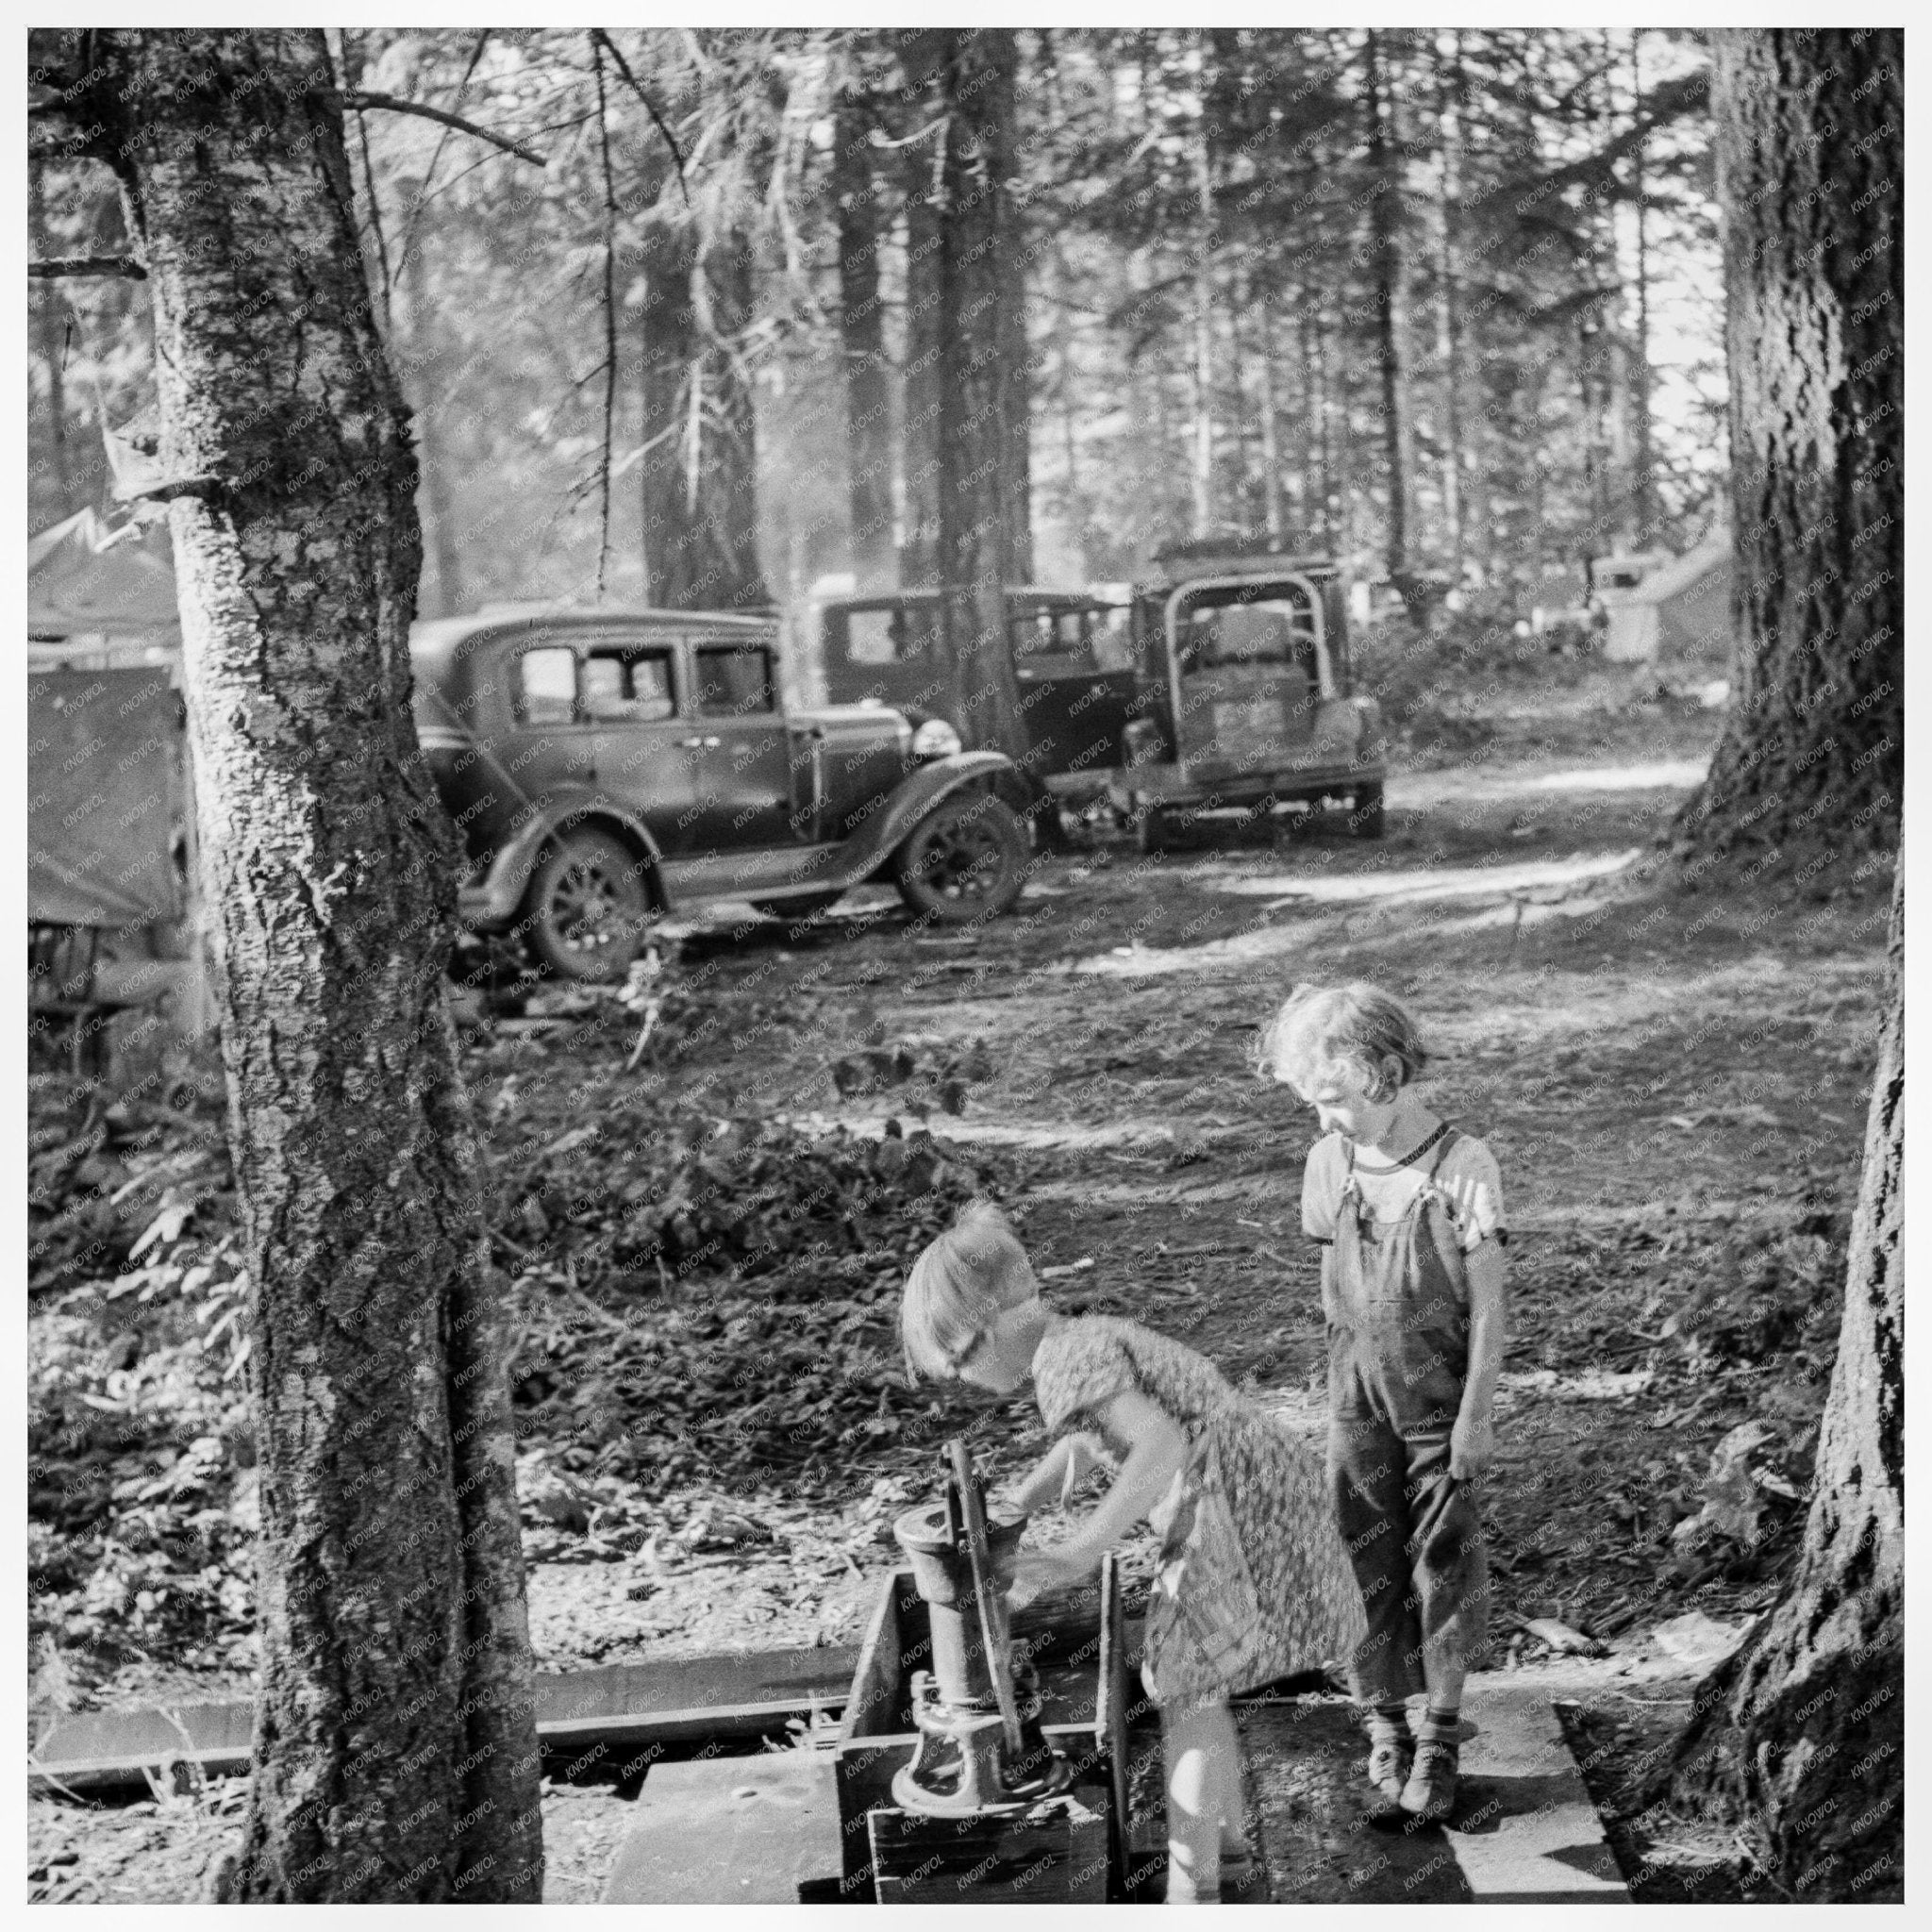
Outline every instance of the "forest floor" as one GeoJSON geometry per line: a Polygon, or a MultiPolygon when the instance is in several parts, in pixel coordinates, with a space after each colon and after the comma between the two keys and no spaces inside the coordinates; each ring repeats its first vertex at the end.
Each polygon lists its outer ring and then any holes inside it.
{"type": "MultiPolygon", "coordinates": [[[[1297,1212],[1311,1115],[1250,1071],[1257,1028],[1296,980],[1375,979],[1409,1001],[1437,1057],[1426,1096],[1496,1152],[1508,1207],[1510,1339],[1485,1507],[1494,1565],[1496,1666],[1557,1671],[1543,1622],[1610,1649],[1565,1718],[1640,1897],[1750,1896],[1748,1856],[1619,1810],[1689,1695],[1691,1667],[1773,1601],[1793,1556],[1831,1356],[1879,1015],[1890,865],[1789,889],[1695,886],[1657,868],[1652,842],[1698,776],[1723,714],[1603,668],[1503,694],[1477,729],[1407,744],[1379,843],[1324,827],[1208,834],[1157,860],[1114,839],[1041,860],[1017,912],[976,930],[912,935],[895,898],[869,890],[803,927],[719,909],[665,932],[660,973],[627,999],[553,991],[465,1026],[465,1069],[492,1148],[489,1218],[525,1325],[514,1374],[534,1647],[544,1671],[739,1648],[851,1643],[892,1555],[890,1518],[929,1490],[943,1438],[971,1427],[983,1464],[1005,1475],[1044,1446],[1030,1407],[908,1386],[895,1351],[896,1290],[917,1247],[979,1190],[1006,1204],[1060,1307],[1130,1314],[1202,1350],[1292,1428],[1319,1431],[1324,1351],[1315,1260],[1297,1212]],[[1641,1660],[1682,1670],[1636,1699],[1613,1680],[1641,1660]]],[[[30,1543],[35,1733],[60,1709],[249,1695],[253,1457],[241,1393],[235,1212],[213,1082],[112,1108],[50,1073],[33,1079],[30,1543]]],[[[130,1807],[31,1801],[33,1898],[186,1900],[239,1799],[241,1783],[130,1807]]],[[[613,1789],[559,1782],[546,1795],[554,1900],[593,1898],[623,1816],[613,1789]]]]}

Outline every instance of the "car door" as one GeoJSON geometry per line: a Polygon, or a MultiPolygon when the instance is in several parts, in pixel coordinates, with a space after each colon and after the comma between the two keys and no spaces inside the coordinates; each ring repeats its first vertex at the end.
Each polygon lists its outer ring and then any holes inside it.
{"type": "Polygon", "coordinates": [[[686,741],[694,735],[678,714],[676,641],[673,634],[592,633],[585,639],[582,670],[583,701],[594,745],[595,781],[599,789],[643,818],[665,856],[680,856],[690,850],[696,832],[690,812],[695,799],[694,749],[686,741]]]}
{"type": "Polygon", "coordinates": [[[723,638],[697,633],[692,643],[692,686],[684,713],[686,741],[696,738],[691,834],[698,853],[792,844],[793,778],[787,724],[778,702],[771,648],[762,639],[723,638]]]}
{"type": "Polygon", "coordinates": [[[1091,627],[1099,613],[1078,608],[1044,608],[1011,618],[1008,625],[1023,726],[1030,756],[1027,768],[1038,776],[1091,772],[1100,774],[1124,761],[1121,739],[1131,712],[1137,682],[1133,669],[1103,669],[1097,654],[1091,627]]]}
{"type": "Polygon", "coordinates": [[[911,593],[897,597],[827,606],[822,619],[821,649],[827,701],[834,704],[874,702],[895,708],[909,708],[946,715],[951,702],[942,687],[939,600],[932,593],[911,593]]]}
{"type": "Polygon", "coordinates": [[[578,653],[574,639],[558,632],[535,629],[511,646],[505,664],[511,726],[508,739],[491,746],[499,774],[526,799],[533,801],[558,785],[593,783],[595,754],[592,732],[584,718],[578,695],[578,653]]]}

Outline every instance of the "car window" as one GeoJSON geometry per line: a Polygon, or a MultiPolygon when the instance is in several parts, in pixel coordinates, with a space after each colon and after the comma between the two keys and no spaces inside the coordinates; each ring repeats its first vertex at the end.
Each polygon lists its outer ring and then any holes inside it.
{"type": "Polygon", "coordinates": [[[1094,653],[1083,630],[1083,613],[1077,610],[1062,611],[1042,610],[1009,619],[1009,637],[1016,660],[1023,671],[1041,676],[1069,676],[1088,674],[1097,666],[1094,653]]]}
{"type": "Polygon", "coordinates": [[[903,613],[878,609],[852,610],[847,613],[847,660],[850,664],[871,666],[891,664],[898,660],[901,639],[904,635],[903,613]]]}
{"type": "Polygon", "coordinates": [[[1298,603],[1285,599],[1208,608],[1197,612],[1182,636],[1198,647],[1198,660],[1205,668],[1239,665],[1268,666],[1298,665],[1310,678],[1317,675],[1311,615],[1298,603]]]}
{"type": "Polygon", "coordinates": [[[776,695],[772,683],[769,654],[762,645],[701,645],[696,653],[698,688],[694,697],[698,715],[713,717],[742,715],[751,712],[769,712],[776,708],[776,695]]]}
{"type": "Polygon", "coordinates": [[[671,719],[675,711],[669,650],[614,646],[592,647],[584,663],[584,691],[587,713],[594,721],[654,723],[671,719]]]}
{"type": "Polygon", "coordinates": [[[576,661],[575,650],[567,646],[538,646],[523,652],[517,661],[513,708],[517,722],[525,726],[572,724],[575,718],[576,661]]]}

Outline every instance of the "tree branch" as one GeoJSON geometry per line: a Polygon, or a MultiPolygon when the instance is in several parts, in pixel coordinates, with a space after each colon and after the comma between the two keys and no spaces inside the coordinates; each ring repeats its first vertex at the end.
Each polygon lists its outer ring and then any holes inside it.
{"type": "Polygon", "coordinates": [[[691,206],[686,178],[684,158],[675,137],[654,103],[631,72],[622,54],[607,32],[601,28],[591,28],[592,39],[609,53],[621,75],[637,95],[670,148],[686,205],[691,206]]]}
{"type": "Polygon", "coordinates": [[[36,278],[94,276],[142,280],[147,278],[147,271],[140,262],[129,257],[108,256],[82,256],[31,259],[27,263],[28,275],[36,278]]]}
{"type": "Polygon", "coordinates": [[[425,104],[408,101],[390,94],[364,91],[343,91],[339,97],[344,108],[388,110],[425,118],[470,134],[541,168],[547,166],[544,158],[529,148],[455,114],[425,104]]]}

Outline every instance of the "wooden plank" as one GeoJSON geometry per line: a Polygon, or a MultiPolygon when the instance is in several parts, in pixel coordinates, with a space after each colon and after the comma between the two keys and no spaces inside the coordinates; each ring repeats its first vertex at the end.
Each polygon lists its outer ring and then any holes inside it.
{"type": "Polygon", "coordinates": [[[1101,1615],[1095,1720],[1096,1744],[1106,1757],[1110,1788],[1109,1827],[1110,1901],[1122,1888],[1128,1863],[1127,1711],[1129,1702],[1124,1599],[1115,1553],[1104,1555],[1101,1572],[1101,1615]]]}
{"type": "Polygon", "coordinates": [[[844,1885],[849,1889],[871,1884],[872,1866],[866,1819],[872,1807],[891,1804],[891,1779],[912,1756],[918,1734],[900,1731],[909,1631],[916,1624],[918,1637],[929,1647],[929,1626],[909,1569],[901,1569],[883,1578],[855,1668],[838,1740],[834,1763],[844,1885]]]}
{"type": "Polygon", "coordinates": [[[868,1825],[879,1904],[1105,1903],[1108,1880],[1108,1797],[1105,1784],[1089,1786],[1032,1807],[1024,1814],[960,1819],[931,1817],[889,1807],[871,1811],[868,1825]]]}
{"type": "Polygon", "coordinates": [[[894,1719],[906,1670],[900,1607],[902,1599],[918,1602],[910,1570],[898,1570],[882,1580],[848,1688],[839,1740],[841,1744],[857,1739],[888,1734],[898,1728],[894,1719]]]}
{"type": "MultiPolygon", "coordinates": [[[[623,1746],[699,1737],[757,1736],[781,1726],[786,1719],[842,1705],[858,1653],[849,1648],[810,1648],[764,1653],[729,1654],[540,1675],[534,1679],[539,1739],[546,1750],[604,1752],[623,1746]]],[[[35,1750],[36,1766],[75,1790],[144,1786],[143,1768],[176,1758],[197,1766],[206,1776],[243,1774],[248,1770],[254,1713],[252,1702],[234,1702],[67,1714],[58,1717],[35,1750]]]]}
{"type": "Polygon", "coordinates": [[[600,1899],[605,1904],[798,1904],[802,1896],[821,1897],[838,1883],[841,1857],[833,1766],[828,1757],[810,1752],[782,1752],[749,1757],[698,1759],[652,1767],[600,1899]]]}
{"type": "Polygon", "coordinates": [[[1547,1693],[1497,1674],[1479,1674],[1466,1680],[1462,1709],[1478,1729],[1460,1748],[1462,1793],[1452,1826],[1444,1831],[1474,1901],[1484,1904],[1631,1903],[1630,1895],[1547,1693]]]}

